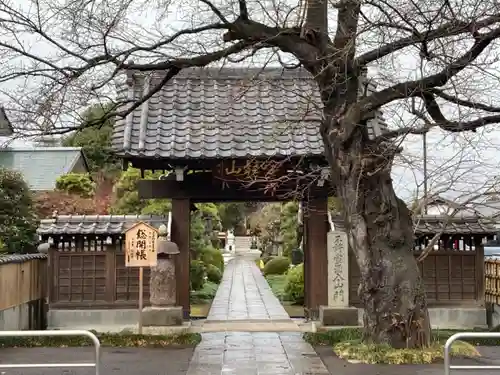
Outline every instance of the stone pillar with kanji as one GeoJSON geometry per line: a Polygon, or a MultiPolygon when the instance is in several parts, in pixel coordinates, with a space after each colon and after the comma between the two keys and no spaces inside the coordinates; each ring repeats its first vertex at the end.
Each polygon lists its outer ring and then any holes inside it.
{"type": "Polygon", "coordinates": [[[358,309],[354,307],[349,306],[349,259],[348,242],[346,233],[341,231],[330,231],[327,237],[328,257],[328,306],[320,306],[320,318],[322,325],[328,326],[355,326],[359,325],[358,309]]]}
{"type": "Polygon", "coordinates": [[[151,267],[150,278],[150,307],[143,308],[143,322],[144,326],[175,326],[183,324],[183,311],[181,306],[176,306],[177,294],[175,258],[180,252],[176,244],[167,239],[167,229],[165,225],[161,225],[159,229],[159,234],[156,247],[157,253],[157,261],[156,266],[151,267]]]}

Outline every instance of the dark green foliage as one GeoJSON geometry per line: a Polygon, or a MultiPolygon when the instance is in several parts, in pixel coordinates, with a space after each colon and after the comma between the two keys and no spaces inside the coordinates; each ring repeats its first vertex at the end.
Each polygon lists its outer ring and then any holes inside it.
{"type": "Polygon", "coordinates": [[[62,145],[68,147],[82,147],[92,173],[103,172],[106,174],[115,174],[119,172],[121,168],[121,161],[113,153],[111,147],[111,138],[113,127],[114,119],[101,120],[109,113],[113,111],[113,103],[99,104],[90,107],[82,114],[82,130],[75,132],[62,141],[62,145]]]}
{"type": "Polygon", "coordinates": [[[221,251],[210,246],[207,247],[201,250],[200,255],[200,260],[202,260],[205,264],[210,265],[208,264],[213,265],[218,268],[221,272],[224,270],[224,260],[221,251]]]}
{"type": "MultiPolygon", "coordinates": [[[[363,337],[363,328],[342,328],[339,329],[324,331],[313,333],[305,333],[303,337],[305,341],[314,346],[332,346],[338,343],[346,341],[359,340],[363,337]]],[[[477,346],[500,346],[500,341],[495,338],[472,338],[462,339],[459,341],[464,341],[477,346]]],[[[455,330],[440,330],[436,329],[432,331],[432,336],[431,341],[444,341],[456,333],[465,331],[455,330]]],[[[478,328],[469,330],[475,332],[484,332],[488,330],[478,328]]]]}
{"type": "Polygon", "coordinates": [[[70,194],[75,194],[85,198],[92,197],[95,189],[95,185],[88,174],[72,173],[68,173],[70,174],[63,175],[57,178],[56,183],[56,189],[70,194]]]}
{"type": "Polygon", "coordinates": [[[278,275],[285,274],[288,270],[290,266],[290,260],[286,257],[275,257],[275,258],[269,261],[265,266],[263,270],[263,274],[266,275],[278,275]]]}
{"type": "Polygon", "coordinates": [[[220,228],[220,220],[218,208],[215,204],[211,203],[196,204],[197,211],[191,213],[191,224],[190,249],[200,255],[206,248],[211,248],[214,246],[218,246],[217,232],[220,228]]]}
{"type": "Polygon", "coordinates": [[[222,273],[219,268],[214,265],[210,264],[209,263],[206,267],[207,280],[211,282],[219,285],[222,279],[222,273]]]}
{"type": "MultiPolygon", "coordinates": [[[[141,178],[141,174],[139,169],[129,167],[126,171],[122,173],[119,179],[115,185],[115,200],[112,205],[111,210],[111,214],[140,214],[167,215],[171,208],[171,204],[170,200],[162,199],[155,199],[143,200],[139,199],[138,193],[136,185],[141,178]]],[[[145,179],[157,179],[164,174],[160,171],[154,173],[148,170],[145,174],[145,179]]]]}
{"type": "Polygon", "coordinates": [[[262,260],[264,264],[264,265],[268,263],[268,262],[276,257],[277,256],[268,255],[264,255],[263,257],[262,255],[262,260]]]}
{"type": "Polygon", "coordinates": [[[36,230],[37,226],[33,208],[33,202],[30,190],[20,173],[2,168],[0,168],[0,245],[1,243],[0,252],[15,253],[28,253],[36,251],[36,230]]]}
{"type": "Polygon", "coordinates": [[[302,305],[304,302],[304,268],[302,263],[290,269],[286,277],[285,285],[284,290],[284,299],[293,303],[302,305]]]}
{"type": "MultiPolygon", "coordinates": [[[[141,335],[129,333],[121,333],[117,334],[111,333],[99,333],[92,331],[98,338],[102,346],[107,347],[157,347],[180,346],[196,346],[201,340],[201,335],[197,333],[186,333],[167,335],[141,335]]],[[[17,348],[22,347],[26,348],[41,347],[74,347],[93,346],[92,342],[89,338],[81,336],[55,336],[51,337],[0,337],[0,348],[17,348]]]]}
{"type": "Polygon", "coordinates": [[[213,300],[216,294],[218,288],[218,284],[208,281],[206,281],[200,290],[192,291],[190,293],[190,300],[191,304],[205,304],[209,301],[213,300]]]}
{"type": "Polygon", "coordinates": [[[198,290],[202,289],[205,282],[206,272],[206,266],[202,261],[198,260],[192,260],[190,264],[190,276],[191,290],[198,290]]]}
{"type": "Polygon", "coordinates": [[[298,214],[299,204],[296,202],[288,202],[283,205],[280,217],[280,231],[282,234],[282,243],[283,255],[290,257],[291,255],[291,251],[299,246],[297,242],[297,229],[299,224],[298,219],[298,214]]]}
{"type": "Polygon", "coordinates": [[[233,229],[235,231],[235,235],[245,235],[246,227],[245,228],[246,217],[257,209],[258,205],[254,202],[231,202],[229,203],[223,203],[218,205],[221,221],[221,225],[223,230],[229,230],[233,229]]]}
{"type": "Polygon", "coordinates": [[[286,275],[267,275],[265,278],[273,293],[279,301],[285,301],[284,290],[284,289],[286,282],[286,275]]]}
{"type": "Polygon", "coordinates": [[[341,328],[335,330],[312,333],[305,333],[303,336],[304,340],[313,346],[332,346],[340,342],[360,339],[363,335],[362,328],[341,328]]]}

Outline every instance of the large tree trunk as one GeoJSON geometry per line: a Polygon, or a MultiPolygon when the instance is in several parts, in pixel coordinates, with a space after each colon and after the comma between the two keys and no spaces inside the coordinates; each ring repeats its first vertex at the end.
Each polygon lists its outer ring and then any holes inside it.
{"type": "Polygon", "coordinates": [[[328,157],[331,165],[338,195],[342,201],[346,220],[349,244],[355,255],[360,269],[361,276],[359,295],[365,309],[364,320],[364,340],[378,343],[387,343],[394,347],[416,347],[428,345],[430,340],[430,326],[424,286],[414,254],[414,246],[413,227],[410,212],[405,203],[396,196],[390,176],[393,158],[396,152],[395,147],[390,145],[377,144],[367,139],[366,128],[357,126],[348,142],[331,141],[340,137],[333,138],[324,133],[324,139],[331,153],[328,157]]]}

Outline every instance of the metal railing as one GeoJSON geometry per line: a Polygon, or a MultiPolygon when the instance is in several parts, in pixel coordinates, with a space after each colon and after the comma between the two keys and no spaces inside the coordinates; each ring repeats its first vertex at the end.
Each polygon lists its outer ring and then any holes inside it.
{"type": "Polygon", "coordinates": [[[463,332],[461,333],[457,333],[451,336],[446,342],[444,348],[444,359],[445,375],[450,375],[451,370],[500,370],[500,365],[467,365],[463,366],[457,365],[451,365],[451,358],[450,356],[451,346],[456,340],[466,338],[496,338],[500,339],[500,332],[463,332]]]}
{"type": "Polygon", "coordinates": [[[31,331],[0,331],[0,337],[35,337],[58,336],[85,336],[91,339],[94,345],[95,353],[95,363],[90,363],[86,362],[80,363],[46,363],[24,364],[0,364],[0,369],[31,368],[95,368],[95,375],[99,375],[100,371],[100,341],[92,332],[84,330],[33,330],[31,331]]]}

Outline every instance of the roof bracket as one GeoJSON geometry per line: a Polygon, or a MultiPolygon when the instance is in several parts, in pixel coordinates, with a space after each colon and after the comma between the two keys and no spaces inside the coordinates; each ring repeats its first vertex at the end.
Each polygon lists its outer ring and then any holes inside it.
{"type": "Polygon", "coordinates": [[[176,167],[175,170],[176,181],[183,181],[184,179],[184,171],[188,168],[185,166],[183,167],[176,167]]]}

